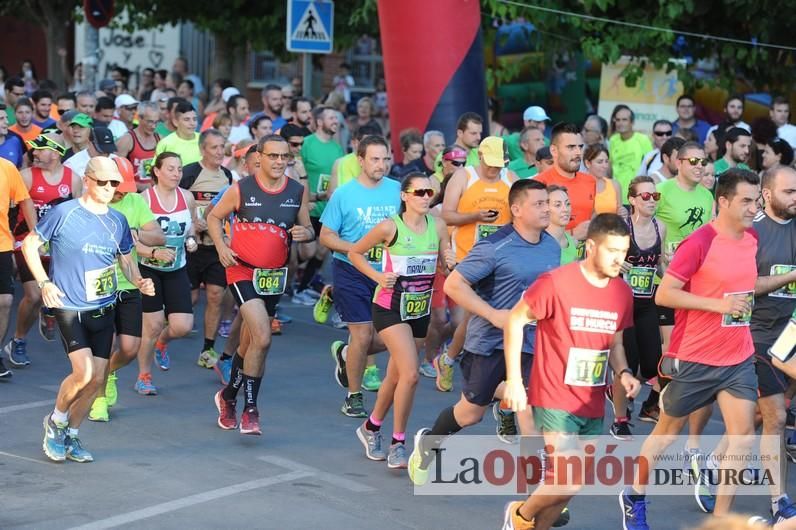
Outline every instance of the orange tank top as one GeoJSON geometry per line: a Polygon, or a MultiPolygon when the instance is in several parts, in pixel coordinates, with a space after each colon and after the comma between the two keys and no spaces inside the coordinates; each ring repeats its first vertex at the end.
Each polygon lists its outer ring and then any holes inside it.
{"type": "Polygon", "coordinates": [[[618,207],[616,193],[611,181],[607,179],[604,179],[604,189],[596,193],[594,200],[594,210],[596,214],[605,213],[617,213],[618,207]]]}
{"type": "Polygon", "coordinates": [[[459,201],[457,208],[458,213],[471,213],[483,210],[494,210],[498,211],[497,219],[492,223],[478,222],[454,227],[452,234],[452,241],[457,261],[463,260],[477,241],[494,233],[502,226],[511,221],[511,217],[508,199],[511,186],[507,171],[502,170],[498,181],[490,182],[480,179],[473,166],[466,166],[466,170],[468,177],[467,185],[459,201]]]}

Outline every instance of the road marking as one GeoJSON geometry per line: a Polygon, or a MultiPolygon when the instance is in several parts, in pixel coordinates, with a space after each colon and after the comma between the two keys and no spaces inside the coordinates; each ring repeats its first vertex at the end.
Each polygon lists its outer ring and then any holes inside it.
{"type": "Polygon", "coordinates": [[[317,479],[353,492],[362,493],[366,493],[376,491],[376,489],[356,481],[342,477],[333,473],[325,472],[320,469],[313,467],[288,459],[276,456],[261,456],[256,459],[290,470],[309,473],[317,478],[317,479]]]}
{"type": "Polygon", "coordinates": [[[41,460],[38,460],[6,452],[0,451],[0,456],[10,457],[33,463],[46,465],[50,465],[50,462],[46,462],[41,460]]]}
{"type": "Polygon", "coordinates": [[[4,407],[0,407],[0,414],[8,413],[17,411],[24,410],[46,406],[50,406],[54,404],[55,399],[48,399],[50,400],[45,400],[14,405],[4,407]]]}
{"type": "Polygon", "coordinates": [[[131,523],[196,505],[245,492],[312,476],[312,473],[300,471],[292,471],[292,472],[246,482],[200,493],[149,507],[74,527],[70,530],[96,530],[107,529],[131,523]]]}

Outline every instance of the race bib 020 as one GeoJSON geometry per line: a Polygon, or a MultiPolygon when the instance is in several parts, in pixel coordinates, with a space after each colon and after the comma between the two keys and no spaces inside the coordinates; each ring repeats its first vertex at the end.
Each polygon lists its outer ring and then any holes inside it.
{"type": "Polygon", "coordinates": [[[564,382],[568,385],[573,386],[584,386],[589,387],[605,385],[609,350],[596,350],[572,347],[570,348],[564,382]]]}
{"type": "Polygon", "coordinates": [[[287,267],[275,269],[267,269],[255,268],[253,274],[253,283],[255,292],[259,295],[264,296],[279,295],[284,293],[287,282],[287,267]]]}
{"type": "Polygon", "coordinates": [[[422,292],[402,292],[400,300],[400,314],[402,321],[422,318],[430,314],[432,293],[432,289],[422,292]]]}
{"type": "Polygon", "coordinates": [[[625,276],[625,279],[632,291],[634,296],[640,298],[647,298],[651,297],[654,287],[655,268],[637,266],[639,267],[632,267],[625,276]]]}
{"type": "MultiPolygon", "coordinates": [[[[787,298],[789,299],[796,298],[796,282],[792,282],[770,293],[768,296],[780,298],[787,298]]],[[[786,274],[796,269],[794,265],[775,264],[771,266],[770,273],[771,276],[776,276],[786,274]]]]}
{"type": "Polygon", "coordinates": [[[112,295],[116,292],[117,286],[117,278],[115,264],[104,268],[85,271],[84,275],[86,300],[90,302],[102,299],[112,295]]]}

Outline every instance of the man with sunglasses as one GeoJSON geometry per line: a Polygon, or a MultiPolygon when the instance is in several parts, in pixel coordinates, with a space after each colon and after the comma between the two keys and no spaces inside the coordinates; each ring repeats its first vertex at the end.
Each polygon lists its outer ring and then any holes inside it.
{"type": "Polygon", "coordinates": [[[152,185],[151,167],[155,157],[155,150],[160,139],[155,130],[159,119],[159,108],[156,102],[145,101],[138,104],[138,126],[124,134],[117,142],[118,156],[127,158],[133,166],[137,190],[142,191],[152,185]]]}
{"type": "MultiPolygon", "coordinates": [[[[362,172],[357,178],[337,190],[327,205],[320,220],[322,225],[320,236],[321,244],[333,251],[334,305],[341,318],[348,326],[350,338],[347,346],[342,340],[332,343],[332,352],[337,366],[335,376],[339,385],[349,390],[341,409],[342,414],[355,418],[367,417],[361,390],[368,354],[384,351],[384,345],[373,327],[371,307],[376,284],[356,269],[349,261],[347,255],[353,244],[383,220],[398,213],[400,205],[400,183],[386,177],[390,157],[388,144],[382,136],[372,135],[362,139],[358,146],[357,155],[362,172]]],[[[382,270],[382,247],[374,247],[367,255],[368,260],[375,269],[382,270]]]]}
{"type": "Polygon", "coordinates": [[[650,176],[655,172],[659,170],[663,164],[662,158],[660,152],[664,143],[672,137],[673,131],[671,122],[667,120],[658,120],[654,122],[652,129],[653,150],[645,154],[638,172],[636,176],[650,176]]]}
{"type": "Polygon", "coordinates": [[[138,106],[138,101],[128,94],[121,94],[115,98],[114,102],[116,109],[116,113],[119,122],[124,125],[125,131],[115,137],[117,140],[122,136],[134,128],[135,124],[134,123],[135,114],[138,106]]]}
{"type": "Polygon", "coordinates": [[[88,162],[83,183],[85,191],[82,197],[56,205],[23,241],[22,251],[28,266],[40,289],[43,303],[53,311],[73,370],[61,384],[53,413],[45,415],[43,450],[50,460],[61,462],[68,458],[78,462],[92,462],[94,457],[81,445],[77,430],[88,413],[92,400],[104,377],[113,342],[115,297],[118,281],[116,262],[120,265],[123,275],[145,295],[155,294],[152,280],[142,278],[131,254],[134,242],[127,222],[123,215],[107,206],[123,179],[114,161],[104,157],[94,157],[88,162]],[[49,242],[52,260],[51,279],[40,258],[39,248],[49,242]]]}
{"type": "Polygon", "coordinates": [[[64,115],[68,111],[76,109],[76,98],[74,94],[69,92],[58,94],[56,101],[56,112],[59,117],[64,115]]]}
{"type": "Polygon", "coordinates": [[[749,158],[751,148],[752,138],[751,133],[745,129],[738,127],[732,127],[726,131],[724,138],[725,146],[725,152],[722,158],[716,160],[714,165],[716,180],[718,182],[722,173],[733,167],[749,170],[750,168],[746,163],[749,158]]]}
{"type": "Polygon", "coordinates": [[[316,238],[309,219],[308,190],[300,183],[288,177],[285,173],[292,156],[288,142],[279,135],[271,135],[262,139],[258,145],[259,168],[254,175],[241,179],[227,190],[207,218],[208,229],[221,263],[226,269],[226,278],[243,320],[238,351],[232,358],[232,367],[228,385],[214,396],[219,415],[217,423],[221,429],[229,430],[237,428],[236,401],[238,392],[242,388],[245,395],[245,404],[240,423],[240,434],[261,435],[257,399],[271,342],[271,327],[263,324],[275,316],[277,304],[287,285],[287,270],[291,241],[303,242],[316,238]],[[230,215],[235,216],[230,242],[223,234],[223,224],[230,215]]]}
{"type": "MultiPolygon", "coordinates": [[[[61,163],[61,158],[65,150],[60,136],[52,133],[41,135],[29,144],[33,158],[33,165],[21,171],[21,175],[34,206],[39,221],[55,206],[82,194],[82,179],[61,163]]],[[[12,365],[19,367],[30,365],[30,360],[27,355],[25,339],[38,314],[41,303],[40,291],[21,251],[22,242],[31,230],[22,212],[20,212],[13,231],[15,239],[15,250],[14,255],[23,289],[23,297],[18,306],[15,331],[12,340],[3,348],[12,365]]],[[[42,256],[42,264],[49,269],[50,257],[48,252],[42,256]]]]}

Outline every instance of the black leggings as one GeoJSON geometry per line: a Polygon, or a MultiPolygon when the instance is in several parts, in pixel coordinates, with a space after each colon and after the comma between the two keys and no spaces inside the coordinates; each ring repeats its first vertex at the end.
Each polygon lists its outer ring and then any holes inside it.
{"type": "Polygon", "coordinates": [[[661,354],[661,338],[659,326],[659,318],[657,308],[652,299],[644,299],[634,298],[634,326],[624,330],[623,342],[629,367],[635,375],[639,370],[643,379],[648,380],[658,375],[657,369],[661,354]]]}

